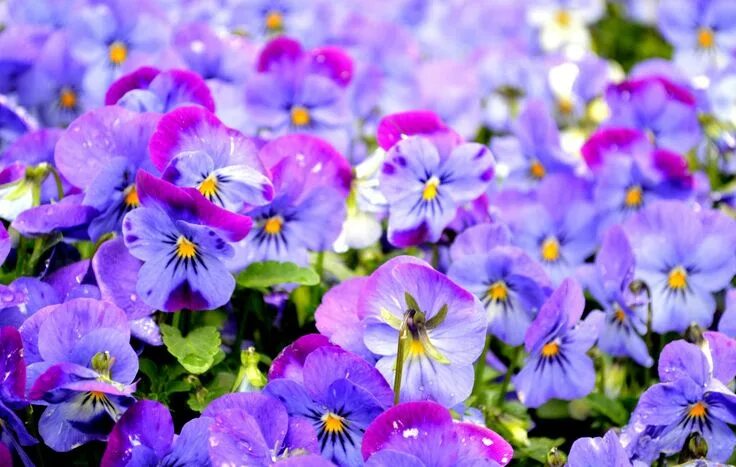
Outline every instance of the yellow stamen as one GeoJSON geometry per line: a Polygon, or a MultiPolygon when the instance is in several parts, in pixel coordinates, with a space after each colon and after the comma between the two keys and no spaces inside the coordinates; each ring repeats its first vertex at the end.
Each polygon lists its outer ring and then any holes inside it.
{"type": "Polygon", "coordinates": [[[544,166],[538,161],[533,161],[530,167],[530,173],[533,178],[538,179],[542,179],[546,174],[546,170],[544,166]]]}
{"type": "Polygon", "coordinates": [[[715,37],[712,29],[705,27],[701,27],[698,32],[697,39],[698,45],[702,48],[708,49],[712,48],[715,44],[715,37]]]}
{"type": "Polygon", "coordinates": [[[140,206],[140,201],[135,185],[130,185],[124,192],[124,203],[126,207],[131,208],[135,208],[140,206]]]}
{"type": "Polygon", "coordinates": [[[688,411],[688,416],[694,418],[701,418],[705,417],[706,413],[707,406],[702,402],[697,402],[690,407],[688,411]]]}
{"type": "Polygon", "coordinates": [[[425,350],[423,345],[420,340],[412,339],[410,344],[409,351],[409,356],[421,356],[425,354],[425,350]]]}
{"type": "Polygon", "coordinates": [[[423,190],[422,195],[423,200],[428,201],[435,199],[438,193],[438,187],[440,184],[439,178],[433,176],[425,182],[425,185],[423,190]]]}
{"type": "Polygon", "coordinates": [[[542,356],[546,358],[550,358],[556,356],[559,352],[559,344],[553,341],[554,342],[549,342],[543,346],[541,353],[542,353],[542,356]]]}
{"type": "Polygon", "coordinates": [[[199,192],[208,199],[212,199],[217,193],[218,189],[218,181],[215,175],[211,174],[200,183],[198,187],[199,192]]]}
{"type": "Polygon", "coordinates": [[[126,61],[128,53],[128,48],[123,42],[117,41],[112,43],[109,47],[108,52],[109,61],[114,65],[120,65],[126,61]]]}
{"type": "Polygon", "coordinates": [[[571,115],[574,109],[574,104],[571,98],[567,97],[560,97],[558,100],[558,109],[560,113],[564,115],[571,115]]]}
{"type": "Polygon", "coordinates": [[[629,208],[636,208],[640,207],[643,203],[643,192],[641,186],[632,186],[626,190],[624,201],[624,205],[629,208]]]}
{"type": "Polygon", "coordinates": [[[283,219],[279,216],[273,216],[275,217],[268,218],[264,224],[264,230],[267,234],[274,235],[278,234],[281,232],[283,224],[283,219]]]}
{"type": "Polygon", "coordinates": [[[490,299],[497,302],[500,301],[506,301],[508,297],[508,290],[505,283],[502,281],[498,281],[490,285],[487,294],[490,299]]]}
{"type": "Polygon", "coordinates": [[[302,106],[296,106],[291,109],[291,121],[293,125],[299,127],[308,125],[310,123],[311,119],[308,109],[302,106]]]}
{"type": "Polygon", "coordinates": [[[568,11],[564,10],[558,10],[555,16],[555,20],[560,27],[565,28],[571,25],[572,20],[572,16],[568,11]]]}
{"type": "Polygon", "coordinates": [[[616,320],[622,323],[625,321],[626,317],[626,315],[624,311],[619,308],[618,310],[617,308],[614,314],[616,320]]]}
{"type": "Polygon", "coordinates": [[[277,31],[283,29],[283,16],[280,12],[276,11],[270,11],[266,16],[265,21],[265,25],[268,30],[273,31],[277,31]]]}
{"type": "Polygon", "coordinates": [[[59,95],[59,105],[62,109],[69,110],[74,109],[77,105],[77,96],[74,90],[65,87],[60,90],[59,95]]]}
{"type": "Polygon", "coordinates": [[[544,240],[541,246],[541,255],[543,260],[549,262],[553,262],[557,261],[560,257],[560,246],[558,240],[554,237],[549,237],[544,240]]]}
{"type": "Polygon", "coordinates": [[[344,431],[345,427],[345,418],[331,412],[328,412],[322,416],[321,419],[324,424],[324,429],[325,433],[340,433],[344,431]]]}
{"type": "Polygon", "coordinates": [[[180,236],[177,241],[176,246],[176,255],[180,258],[186,259],[190,259],[194,258],[197,252],[196,245],[184,236],[180,236]]]}
{"type": "Polygon", "coordinates": [[[684,289],[687,285],[687,273],[685,269],[681,267],[676,267],[671,270],[668,277],[668,286],[670,289],[679,290],[684,289]]]}

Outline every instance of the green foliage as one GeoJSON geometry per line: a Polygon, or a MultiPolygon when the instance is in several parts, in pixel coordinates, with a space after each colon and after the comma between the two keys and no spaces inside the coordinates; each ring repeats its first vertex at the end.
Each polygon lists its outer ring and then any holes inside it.
{"type": "Polygon", "coordinates": [[[237,276],[237,284],[245,288],[262,289],[282,284],[295,284],[311,286],[316,285],[320,282],[319,276],[313,269],[306,267],[302,267],[290,262],[265,261],[251,264],[237,276]]]}
{"type": "Polygon", "coordinates": [[[173,394],[188,392],[192,387],[191,383],[185,379],[187,372],[180,364],[166,365],[158,365],[148,358],[141,358],[139,364],[139,371],[146,377],[138,386],[138,395],[142,398],[155,400],[168,405],[171,397],[173,394]]]}
{"type": "Polygon", "coordinates": [[[200,384],[196,386],[195,391],[191,393],[187,403],[188,407],[197,412],[202,412],[207,405],[213,400],[221,396],[230,392],[235,382],[235,374],[228,372],[217,372],[213,379],[208,385],[204,386],[200,384]]]}
{"type": "Polygon", "coordinates": [[[184,338],[178,329],[162,323],[160,327],[164,343],[169,351],[187,371],[193,374],[203,374],[225,356],[220,349],[220,333],[215,327],[207,326],[196,328],[184,338]]]}

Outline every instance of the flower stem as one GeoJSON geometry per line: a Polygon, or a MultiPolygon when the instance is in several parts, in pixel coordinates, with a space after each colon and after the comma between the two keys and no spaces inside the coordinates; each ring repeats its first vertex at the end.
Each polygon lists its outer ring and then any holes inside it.
{"type": "Polygon", "coordinates": [[[399,333],[395,371],[394,386],[394,405],[398,404],[400,400],[400,393],[403,370],[403,365],[406,358],[405,350],[408,346],[408,339],[411,339],[407,323],[405,318],[400,328],[399,333]]]}
{"type": "Polygon", "coordinates": [[[478,403],[478,398],[483,389],[483,383],[482,379],[483,375],[486,365],[487,355],[491,340],[491,335],[489,332],[486,337],[484,346],[480,357],[475,366],[475,370],[474,385],[472,392],[472,396],[474,396],[474,400],[478,403]]]}
{"type": "Polygon", "coordinates": [[[521,350],[520,345],[514,349],[508,366],[507,371],[502,382],[501,387],[498,398],[497,404],[496,404],[498,408],[502,408],[505,401],[506,396],[510,382],[512,376],[521,350]]]}

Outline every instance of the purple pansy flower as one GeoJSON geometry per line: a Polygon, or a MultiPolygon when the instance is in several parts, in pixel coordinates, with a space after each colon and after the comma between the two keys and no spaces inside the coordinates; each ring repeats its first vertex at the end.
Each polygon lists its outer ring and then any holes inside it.
{"type": "Polygon", "coordinates": [[[22,21],[11,22],[4,20],[7,27],[0,33],[0,93],[6,94],[16,90],[20,80],[33,65],[49,36],[50,32],[47,28],[26,24],[22,21]]]}
{"type": "Polygon", "coordinates": [[[399,338],[402,338],[401,356],[404,360],[400,395],[401,401],[422,400],[433,400],[450,407],[466,399],[472,390],[474,376],[472,363],[481,355],[487,328],[486,313],[479,301],[471,294],[421,260],[404,255],[389,261],[375,271],[367,281],[358,303],[358,313],[365,323],[364,341],[367,349],[381,357],[376,366],[389,382],[394,382],[398,353],[399,338]]]}
{"type": "Polygon", "coordinates": [[[124,70],[134,69],[160,50],[168,40],[168,26],[155,5],[141,0],[108,0],[83,6],[71,20],[69,27],[71,50],[73,56],[88,67],[83,79],[83,86],[90,99],[102,103],[105,92],[114,79],[120,76],[124,70]]]}
{"type": "Polygon", "coordinates": [[[684,202],[660,201],[651,205],[629,219],[624,225],[624,229],[631,243],[636,260],[636,278],[643,280],[650,290],[652,305],[652,329],[657,332],[683,331],[693,322],[705,327],[711,324],[715,307],[715,300],[712,294],[726,287],[736,272],[736,225],[732,219],[717,211],[709,209],[699,209],[684,202]]]}
{"type": "Polygon", "coordinates": [[[632,465],[627,454],[614,430],[610,430],[603,437],[589,438],[591,437],[580,438],[573,443],[568,458],[568,466],[573,467],[594,467],[603,465],[613,467],[631,467],[632,465]]]}
{"type": "Polygon", "coordinates": [[[304,364],[307,356],[320,347],[330,345],[329,341],[325,336],[318,334],[308,334],[298,338],[292,343],[283,349],[274,360],[269,369],[268,376],[270,380],[284,378],[303,383],[303,376],[304,364]]]}
{"type": "MultiPolygon", "coordinates": [[[[304,361],[301,381],[286,378],[272,379],[264,389],[264,393],[277,398],[284,404],[290,416],[304,417],[312,423],[317,433],[317,438],[323,456],[341,466],[359,465],[361,461],[360,449],[363,433],[367,427],[383,410],[391,405],[393,394],[390,387],[378,370],[361,358],[332,345],[318,347],[307,355],[304,361]]],[[[290,358],[285,354],[278,358],[290,358]]]]}
{"type": "Polygon", "coordinates": [[[101,298],[113,303],[125,311],[129,321],[132,335],[150,345],[161,345],[162,341],[158,326],[151,315],[155,312],[155,308],[147,304],[139,295],[137,291],[137,283],[139,272],[143,264],[140,260],[129,253],[122,238],[116,238],[102,244],[98,249],[91,263],[101,298]]]}
{"type": "Polygon", "coordinates": [[[572,275],[575,268],[594,252],[597,242],[597,233],[596,229],[597,213],[592,202],[589,182],[569,174],[559,173],[547,176],[539,184],[535,191],[525,195],[512,191],[500,192],[492,202],[499,211],[500,219],[508,224],[511,230],[513,242],[524,250],[544,267],[554,284],[559,284],[564,278],[572,275]]]}
{"type": "Polygon", "coordinates": [[[25,106],[36,111],[41,121],[47,125],[54,126],[66,126],[82,113],[87,104],[82,87],[82,79],[85,70],[84,66],[72,57],[69,50],[69,41],[68,34],[62,30],[51,36],[47,41],[29,73],[18,83],[19,100],[25,106]]]}
{"type": "Polygon", "coordinates": [[[605,226],[620,222],[655,199],[685,199],[693,194],[694,180],[685,158],[678,154],[664,149],[654,149],[644,133],[637,130],[624,128],[607,128],[596,132],[583,146],[581,151],[589,167],[597,178],[593,197],[606,219],[601,223],[605,226]]]}
{"type": "Polygon", "coordinates": [[[583,397],[592,391],[595,383],[595,371],[592,359],[586,353],[596,341],[603,319],[603,314],[598,311],[591,312],[584,321],[580,321],[585,305],[585,301],[582,290],[574,279],[565,279],[545,303],[534,321],[527,331],[525,338],[525,349],[529,354],[523,368],[512,380],[520,401],[527,407],[535,408],[554,398],[566,400],[571,400],[583,397]]]}
{"type": "Polygon", "coordinates": [[[133,404],[117,422],[111,431],[101,463],[101,467],[134,467],[148,465],[195,465],[205,467],[211,466],[208,451],[208,428],[212,422],[212,418],[202,417],[191,420],[184,425],[179,435],[175,435],[173,419],[168,409],[159,402],[144,400],[133,404]]]}
{"type": "Polygon", "coordinates": [[[641,365],[648,367],[654,362],[649,355],[647,347],[642,337],[647,331],[647,300],[642,290],[637,293],[632,291],[631,285],[634,278],[635,260],[629,241],[620,226],[614,226],[604,235],[601,247],[596,256],[595,263],[583,265],[579,270],[579,275],[584,286],[607,313],[598,341],[599,348],[612,356],[629,356],[641,365]]]}
{"type": "Polygon", "coordinates": [[[736,424],[736,394],[726,387],[734,375],[733,367],[727,371],[718,371],[717,361],[724,358],[734,360],[733,349],[729,355],[718,355],[712,351],[719,348],[720,340],[706,337],[703,348],[681,340],[670,343],[662,351],[659,361],[659,375],[661,382],[647,389],[641,397],[622,438],[632,456],[644,462],[652,462],[660,452],[670,455],[679,452],[688,436],[694,432],[699,432],[708,444],[707,459],[724,462],[729,458],[736,444],[736,436],[730,426],[736,424]],[[646,435],[650,446],[644,446],[636,439],[646,435]]]}
{"type": "Polygon", "coordinates": [[[215,105],[211,93],[204,80],[194,72],[174,69],[163,71],[150,67],[142,67],[130,73],[122,76],[112,83],[105,96],[105,105],[118,105],[137,112],[149,112],[166,113],[180,106],[197,104],[214,113],[215,105]]]}
{"type": "Polygon", "coordinates": [[[0,465],[13,466],[12,461],[3,464],[2,452],[4,449],[10,459],[9,448],[17,453],[25,466],[32,466],[33,464],[20,446],[26,446],[38,443],[28,432],[23,422],[14,411],[22,408],[28,405],[25,395],[26,383],[26,364],[23,354],[23,345],[20,334],[15,328],[3,325],[0,329],[0,378],[0,465]]]}
{"type": "Polygon", "coordinates": [[[140,170],[136,178],[136,183],[142,207],[129,212],[123,221],[123,237],[130,254],[144,262],[139,272],[136,291],[147,305],[163,311],[177,311],[182,309],[203,310],[213,309],[228,303],[235,286],[235,280],[222,263],[224,259],[233,255],[231,243],[243,239],[252,225],[250,218],[229,212],[212,204],[194,188],[180,188],[140,170]]]}
{"type": "Polygon", "coordinates": [[[270,204],[252,209],[246,213],[253,218],[255,226],[245,240],[237,245],[236,256],[229,265],[231,270],[237,270],[253,262],[271,260],[307,264],[309,251],[324,251],[330,248],[338,236],[344,220],[346,210],[345,201],[349,193],[352,175],[350,167],[346,159],[324,140],[308,135],[287,135],[276,139],[262,148],[259,155],[272,175],[275,194],[270,204]]]}
{"type": "Polygon", "coordinates": [[[501,224],[480,224],[465,231],[456,238],[451,248],[452,263],[448,271],[448,276],[475,295],[485,306],[488,316],[488,332],[509,345],[515,346],[523,343],[525,333],[540,307],[552,290],[552,286],[543,268],[518,247],[511,246],[511,235],[507,227],[501,224]]]}
{"type": "Polygon", "coordinates": [[[396,246],[403,247],[438,241],[443,231],[454,219],[461,205],[474,200],[484,193],[494,174],[494,159],[487,147],[477,143],[462,143],[459,135],[444,125],[437,116],[429,112],[409,112],[385,117],[379,125],[377,139],[387,153],[380,175],[380,188],[389,203],[389,222],[388,231],[389,241],[396,246]]]}
{"type": "Polygon", "coordinates": [[[247,207],[262,206],[273,199],[273,187],[266,170],[258,156],[255,144],[241,133],[222,124],[213,113],[202,107],[187,106],[173,110],[161,118],[150,141],[151,158],[155,167],[161,171],[163,179],[176,185],[196,188],[204,196],[215,204],[237,213],[247,207]]]}
{"type": "Polygon", "coordinates": [[[438,403],[426,402],[406,402],[393,407],[382,414],[369,426],[363,438],[362,453],[368,467],[378,467],[390,465],[400,467],[461,466],[468,467],[478,465],[503,466],[510,462],[513,455],[512,447],[500,436],[491,430],[482,426],[464,422],[454,422],[449,411],[438,403]]]}
{"type": "Polygon", "coordinates": [[[7,97],[0,95],[0,154],[2,154],[7,147],[20,136],[30,130],[34,129],[37,125],[35,121],[29,116],[25,110],[12,104],[7,97]]]}
{"type": "Polygon", "coordinates": [[[725,310],[719,322],[718,329],[721,332],[731,337],[736,337],[736,289],[730,289],[726,292],[725,303],[725,310]]]}
{"type": "Polygon", "coordinates": [[[506,182],[522,189],[532,188],[549,174],[560,172],[573,172],[573,160],[565,153],[560,144],[559,133],[556,123],[545,103],[541,100],[529,100],[515,121],[511,125],[512,136],[494,138],[491,145],[493,152],[498,158],[498,166],[504,166],[504,171],[508,173],[506,182]]]}
{"type": "Polygon", "coordinates": [[[650,135],[657,146],[674,151],[686,152],[695,147],[702,136],[697,116],[696,99],[690,90],[666,78],[659,76],[649,76],[640,78],[633,78],[619,84],[609,86],[606,93],[606,100],[610,108],[610,118],[605,125],[634,128],[645,131],[650,135]]]}
{"type": "Polygon", "coordinates": [[[67,128],[58,141],[55,153],[55,161],[59,171],[71,184],[85,191],[82,205],[96,209],[99,213],[89,226],[88,233],[94,241],[107,232],[119,232],[122,220],[126,213],[140,204],[139,198],[134,182],[135,174],[138,168],[154,171],[148,155],[148,143],[159,117],[152,114],[138,114],[119,107],[111,106],[97,109],[82,115],[67,128]]]}
{"type": "Polygon", "coordinates": [[[673,0],[660,3],[657,17],[658,26],[663,35],[676,49],[674,59],[681,69],[695,76],[699,76],[715,69],[721,68],[733,60],[732,55],[736,47],[736,6],[730,0],[706,0],[695,2],[684,0],[673,0]]]}
{"type": "Polygon", "coordinates": [[[297,416],[289,416],[287,410],[276,398],[260,393],[250,392],[225,395],[211,402],[201,416],[213,419],[209,429],[209,456],[213,465],[235,465],[270,466],[275,464],[299,467],[326,467],[333,465],[318,454],[320,450],[316,432],[310,420],[297,416]]]}
{"type": "Polygon", "coordinates": [[[330,342],[358,355],[374,363],[375,357],[366,347],[363,340],[363,324],[358,315],[358,303],[363,289],[367,282],[367,278],[357,277],[345,280],[328,291],[323,297],[315,312],[316,327],[322,335],[328,337],[330,342]]]}
{"type": "Polygon", "coordinates": [[[60,305],[47,307],[27,319],[20,329],[23,340],[29,375],[28,379],[29,397],[35,404],[47,405],[39,422],[39,432],[47,445],[56,451],[65,452],[92,440],[103,440],[119,416],[133,401],[132,394],[135,389],[134,379],[138,370],[138,357],[130,345],[130,332],[124,312],[110,303],[91,299],[76,299],[60,305]]]}
{"type": "Polygon", "coordinates": [[[293,39],[281,37],[268,43],[262,51],[257,64],[258,73],[249,80],[246,89],[246,107],[253,124],[273,135],[281,135],[294,132],[308,133],[323,137],[343,149],[347,147],[347,130],[351,120],[351,113],[345,87],[350,83],[352,76],[352,61],[340,48],[326,47],[307,52],[293,39]]]}

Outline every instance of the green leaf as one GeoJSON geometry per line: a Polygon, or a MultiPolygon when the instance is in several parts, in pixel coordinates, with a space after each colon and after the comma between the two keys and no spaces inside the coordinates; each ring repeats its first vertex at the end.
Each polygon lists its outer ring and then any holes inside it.
{"type": "Polygon", "coordinates": [[[169,351],[187,371],[193,374],[202,374],[214,365],[220,351],[220,335],[216,328],[211,326],[202,327],[195,329],[184,338],[178,329],[166,324],[161,324],[160,327],[164,343],[169,351]]]}
{"type": "Polygon", "coordinates": [[[290,262],[265,261],[251,264],[237,276],[237,282],[240,286],[248,288],[260,289],[277,285],[289,283],[311,286],[316,285],[320,282],[320,278],[316,272],[310,268],[306,267],[302,267],[290,262]]]}
{"type": "Polygon", "coordinates": [[[591,393],[586,399],[593,411],[610,419],[615,425],[620,426],[625,425],[629,419],[629,414],[623,404],[617,400],[611,399],[600,393],[591,393]]]}
{"type": "Polygon", "coordinates": [[[538,408],[536,412],[538,417],[545,419],[563,419],[569,416],[569,406],[568,402],[556,399],[553,399],[538,408]]]}
{"type": "Polygon", "coordinates": [[[551,439],[549,438],[540,437],[536,438],[528,438],[528,446],[525,446],[518,450],[516,454],[520,457],[524,457],[533,459],[543,464],[546,462],[548,452],[554,447],[558,447],[564,442],[564,438],[551,439]]]}
{"type": "Polygon", "coordinates": [[[290,296],[290,300],[295,306],[299,326],[302,327],[308,322],[313,320],[314,315],[317,305],[313,303],[311,291],[310,287],[298,287],[293,290],[290,296]]]}

